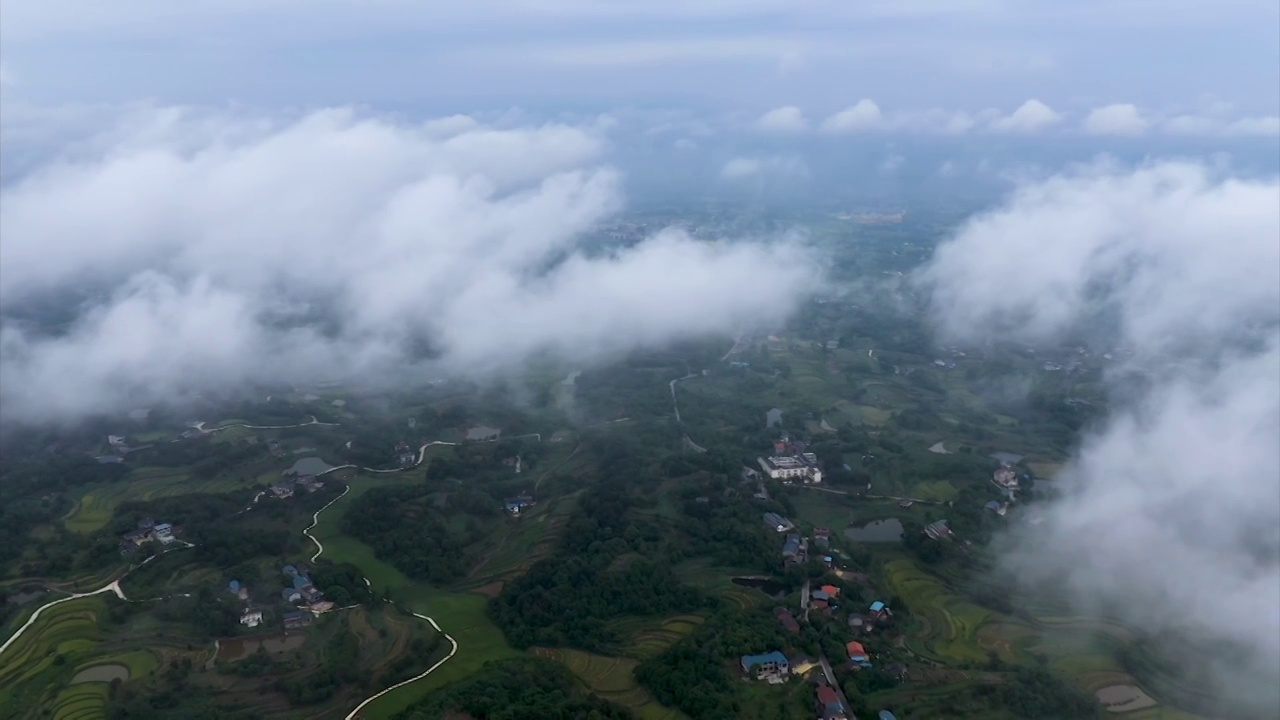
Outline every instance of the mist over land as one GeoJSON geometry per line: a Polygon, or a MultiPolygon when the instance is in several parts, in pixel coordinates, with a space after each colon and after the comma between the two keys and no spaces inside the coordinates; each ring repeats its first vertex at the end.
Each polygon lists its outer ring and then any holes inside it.
{"type": "MultiPolygon", "coordinates": [[[[194,2],[179,13],[142,1],[94,11],[65,2],[13,0],[0,24],[0,296],[1,618],[16,639],[37,595],[133,572],[135,522],[161,511],[189,520],[195,553],[192,609],[226,609],[226,623],[186,641],[252,637],[223,591],[227,578],[316,557],[301,528],[355,487],[325,537],[357,595],[399,573],[402,607],[434,613],[472,603],[465,630],[504,660],[541,646],[564,671],[576,699],[605,702],[596,669],[624,667],[608,684],[662,712],[812,715],[816,676],[864,714],[896,707],[903,717],[1103,711],[1099,688],[1129,687],[1164,710],[1249,718],[1280,714],[1280,210],[1280,14],[1268,3],[857,3],[473,3],[457,6],[194,2]],[[840,541],[822,567],[782,558],[792,539],[759,526],[761,512],[789,514],[807,543],[826,525],[898,521],[904,537],[878,549],[840,541]],[[727,668],[774,647],[838,666],[758,693],[727,668]],[[290,506],[277,488],[282,467],[315,452],[342,469],[328,490],[290,506]],[[741,469],[808,441],[827,485],[754,480],[741,469]],[[901,618],[875,635],[853,622],[873,600],[896,603],[901,618]],[[786,592],[737,605],[746,566],[786,592]],[[1001,461],[1035,485],[1019,497],[991,480],[1001,461]],[[798,601],[802,632],[756,609],[798,601]],[[837,582],[848,603],[811,604],[810,590],[837,582]],[[237,553],[236,540],[274,531],[270,551],[237,553]],[[522,431],[487,446],[493,416],[522,431]],[[525,553],[491,576],[477,572],[514,547],[525,553]],[[876,659],[873,671],[846,642],[857,637],[876,659]]],[[[83,656],[70,655],[23,681],[30,712],[50,712],[83,656]]],[[[456,682],[417,706],[423,714],[461,708],[456,682]]],[[[361,701],[392,675],[370,675],[338,695],[361,701]]],[[[285,613],[274,573],[252,602],[285,613]]],[[[34,623],[23,657],[45,657],[47,629],[34,623]]],[[[416,675],[443,655],[440,645],[407,662],[416,675]]],[[[291,696],[281,719],[323,707],[291,696]]],[[[284,690],[240,684],[247,697],[284,690]]]]}

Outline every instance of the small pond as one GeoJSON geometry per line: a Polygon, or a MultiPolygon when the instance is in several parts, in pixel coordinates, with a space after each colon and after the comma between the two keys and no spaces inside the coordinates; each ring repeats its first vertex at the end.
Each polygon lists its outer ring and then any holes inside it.
{"type": "Polygon", "coordinates": [[[894,517],[886,519],[873,521],[861,527],[850,527],[845,529],[844,534],[847,538],[856,542],[867,542],[871,543],[884,542],[896,542],[901,539],[903,532],[903,527],[900,521],[894,517]]]}
{"type": "Polygon", "coordinates": [[[308,457],[297,460],[284,474],[301,475],[320,475],[330,470],[334,467],[324,461],[318,457],[308,457]]]}
{"type": "Polygon", "coordinates": [[[769,578],[749,577],[733,577],[732,582],[736,585],[751,588],[763,592],[772,597],[778,597],[785,596],[788,591],[788,587],[783,584],[769,578]]]}
{"type": "Polygon", "coordinates": [[[110,682],[117,679],[123,681],[128,680],[130,675],[129,670],[126,666],[118,664],[107,664],[90,667],[80,671],[71,679],[70,683],[74,684],[86,682],[110,682]]]}

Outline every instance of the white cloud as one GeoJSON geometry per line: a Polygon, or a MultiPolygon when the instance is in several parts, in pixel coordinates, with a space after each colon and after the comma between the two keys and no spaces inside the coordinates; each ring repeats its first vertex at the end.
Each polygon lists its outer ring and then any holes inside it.
{"type": "Polygon", "coordinates": [[[756,121],[756,128],[768,132],[793,134],[803,132],[807,129],[807,121],[800,109],[793,106],[783,106],[767,112],[756,121]]]}
{"type": "Polygon", "coordinates": [[[1121,367],[1110,377],[1112,416],[1090,431],[1057,482],[1064,499],[1045,507],[1045,520],[1014,542],[1007,564],[1030,584],[1068,580],[1069,596],[1081,609],[1119,617],[1148,632],[1186,634],[1222,650],[1198,654],[1196,660],[1216,670],[1220,691],[1264,714],[1280,709],[1274,678],[1280,670],[1280,502],[1280,254],[1280,180],[1242,180],[1223,176],[1220,170],[1194,164],[1161,163],[1131,171],[1101,164],[1021,188],[1005,206],[971,221],[941,247],[917,279],[930,291],[933,312],[945,337],[975,340],[994,338],[1054,343],[1091,332],[1097,353],[1111,349],[1121,367]],[[1140,373],[1147,382],[1136,384],[1125,373],[1140,373]]]}
{"type": "Polygon", "coordinates": [[[171,114],[69,162],[51,163],[5,189],[0,211],[0,296],[7,312],[47,292],[89,287],[96,300],[55,336],[6,320],[0,340],[0,406],[7,417],[49,421],[178,398],[190,392],[264,381],[302,381],[341,373],[362,381],[446,372],[479,377],[515,369],[532,353],[549,350],[583,363],[609,358],[631,349],[732,328],[744,321],[782,319],[809,284],[808,269],[786,270],[763,291],[751,282],[759,273],[779,271],[781,252],[802,252],[793,245],[708,244],[668,231],[617,253],[587,258],[576,251],[577,238],[621,205],[617,173],[599,163],[605,146],[597,132],[558,124],[497,130],[458,118],[412,125],[333,109],[283,123],[171,114]],[[439,355],[429,362],[412,351],[425,340],[439,355]]]}
{"type": "Polygon", "coordinates": [[[1030,134],[1046,129],[1062,121],[1062,116],[1047,105],[1036,99],[1031,99],[1024,103],[1010,115],[996,118],[990,122],[990,128],[996,132],[1030,134]]]}
{"type": "Polygon", "coordinates": [[[1219,133],[1222,126],[1221,122],[1213,118],[1195,115],[1179,115],[1160,122],[1160,129],[1169,134],[1180,135],[1207,135],[1219,133]]]}
{"type": "Polygon", "coordinates": [[[1224,132],[1229,135],[1272,137],[1280,137],[1280,117],[1274,116],[1267,116],[1263,117],[1248,117],[1233,121],[1225,127],[1224,132]]]}
{"type": "Polygon", "coordinates": [[[1083,123],[1085,130],[1091,134],[1098,135],[1112,135],[1133,136],[1142,135],[1150,124],[1134,104],[1112,104],[1092,110],[1083,123]]]}
{"type": "Polygon", "coordinates": [[[833,133],[846,133],[880,129],[883,124],[883,118],[880,107],[873,101],[865,98],[860,100],[854,105],[830,116],[823,123],[821,128],[824,132],[833,133]]]}
{"type": "Polygon", "coordinates": [[[1280,116],[1247,116],[1234,119],[1222,116],[1192,115],[1188,114],[1171,117],[1159,123],[1159,128],[1166,134],[1188,136],[1255,137],[1280,137],[1280,116]]]}

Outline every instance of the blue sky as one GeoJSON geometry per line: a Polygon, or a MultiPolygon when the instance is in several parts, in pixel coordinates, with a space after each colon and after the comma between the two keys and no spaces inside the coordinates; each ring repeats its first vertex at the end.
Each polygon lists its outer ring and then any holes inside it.
{"type": "Polygon", "coordinates": [[[509,107],[603,109],[622,107],[677,107],[712,113],[795,106],[819,119],[869,97],[884,108],[978,112],[994,107],[1009,113],[1031,98],[1081,118],[1094,108],[1124,103],[1161,116],[1265,117],[1280,114],[1280,6],[1271,1],[1093,0],[1066,3],[1037,0],[873,0],[861,2],[753,0],[695,2],[550,0],[506,2],[427,3],[402,1],[302,0],[133,0],[95,5],[67,0],[6,0],[0,30],[7,90],[41,103],[155,101],[165,104],[242,104],[271,107],[358,104],[415,112],[466,111],[509,107]]]}

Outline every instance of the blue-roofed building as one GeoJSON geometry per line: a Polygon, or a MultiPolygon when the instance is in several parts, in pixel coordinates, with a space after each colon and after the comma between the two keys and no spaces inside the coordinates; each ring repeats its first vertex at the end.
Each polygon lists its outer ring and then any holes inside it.
{"type": "Polygon", "coordinates": [[[741,657],[740,662],[743,672],[749,675],[753,674],[757,680],[767,680],[771,682],[776,682],[784,680],[789,672],[789,662],[784,654],[779,651],[770,652],[756,655],[745,655],[741,657]]]}
{"type": "Polygon", "coordinates": [[[312,584],[310,580],[306,575],[298,574],[293,577],[293,584],[294,588],[300,590],[312,584]]]}
{"type": "Polygon", "coordinates": [[[302,600],[302,594],[297,589],[290,587],[283,590],[281,594],[282,598],[285,602],[298,602],[302,600]]]}
{"type": "Polygon", "coordinates": [[[240,589],[240,584],[238,580],[230,580],[228,587],[229,591],[233,593],[238,593],[240,589]]]}
{"type": "Polygon", "coordinates": [[[897,720],[894,714],[887,710],[883,710],[878,712],[878,720],[897,720]]]}
{"type": "Polygon", "coordinates": [[[292,565],[285,565],[282,569],[282,573],[289,575],[297,575],[298,571],[296,567],[292,565]]]}
{"type": "Polygon", "coordinates": [[[875,620],[883,619],[892,615],[890,610],[882,601],[877,601],[872,603],[869,609],[869,617],[875,620]]]}

